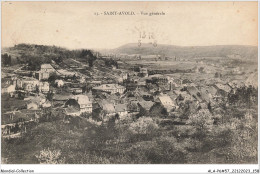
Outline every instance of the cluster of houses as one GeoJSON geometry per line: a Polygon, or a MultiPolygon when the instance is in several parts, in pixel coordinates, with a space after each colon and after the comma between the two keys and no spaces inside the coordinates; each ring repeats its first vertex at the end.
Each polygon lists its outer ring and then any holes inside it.
{"type": "Polygon", "coordinates": [[[92,78],[75,71],[70,71],[63,69],[56,69],[50,64],[42,64],[40,70],[34,73],[32,77],[20,76],[14,73],[2,79],[2,94],[9,94],[10,97],[18,98],[22,95],[27,108],[20,110],[6,114],[2,114],[2,134],[11,134],[13,127],[17,124],[24,125],[25,121],[29,122],[37,120],[40,111],[45,108],[53,109],[58,108],[62,109],[66,115],[74,117],[88,115],[106,122],[110,117],[116,117],[120,120],[138,115],[149,115],[157,112],[159,106],[164,109],[166,115],[178,116],[183,105],[189,103],[190,107],[196,109],[203,108],[207,109],[210,105],[214,108],[235,88],[229,84],[220,83],[204,86],[194,83],[190,80],[186,79],[175,79],[167,75],[161,74],[156,74],[150,75],[147,68],[140,68],[138,73],[130,71],[128,72],[123,71],[112,83],[105,79],[92,78]],[[54,85],[49,83],[48,80],[52,74],[56,74],[58,78],[54,80],[54,85]],[[29,113],[29,117],[24,116],[26,114],[20,114],[20,112],[24,113],[25,111],[29,113]],[[52,97],[46,97],[51,93],[52,97]],[[7,122],[4,120],[10,120],[7,122]]]}

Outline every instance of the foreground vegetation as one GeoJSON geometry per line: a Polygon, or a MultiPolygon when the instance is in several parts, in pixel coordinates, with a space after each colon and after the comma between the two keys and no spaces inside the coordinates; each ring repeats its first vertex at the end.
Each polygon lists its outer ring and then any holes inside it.
{"type": "Polygon", "coordinates": [[[238,118],[232,116],[232,110],[224,114],[224,118],[220,117],[219,121],[214,120],[211,113],[207,110],[200,109],[195,115],[190,115],[186,125],[172,125],[162,126],[160,123],[160,118],[141,117],[137,119],[121,120],[110,119],[109,123],[96,124],[90,120],[85,118],[74,117],[70,118],[68,123],[61,114],[43,119],[29,131],[23,134],[21,138],[15,139],[2,139],[2,154],[3,160],[7,163],[40,163],[95,164],[99,163],[106,164],[160,164],[158,163],[167,164],[200,163],[204,164],[213,163],[257,163],[257,113],[252,109],[244,111],[244,115],[238,118]]]}

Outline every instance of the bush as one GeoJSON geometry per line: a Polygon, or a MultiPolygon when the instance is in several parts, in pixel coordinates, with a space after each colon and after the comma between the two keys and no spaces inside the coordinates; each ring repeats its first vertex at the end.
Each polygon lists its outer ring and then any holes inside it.
{"type": "Polygon", "coordinates": [[[140,117],[137,121],[130,124],[129,130],[134,134],[147,134],[155,131],[159,128],[157,124],[152,118],[146,117],[140,117]]]}
{"type": "Polygon", "coordinates": [[[136,153],[140,153],[144,155],[143,158],[146,158],[147,162],[147,163],[158,164],[182,164],[186,162],[186,151],[182,146],[182,144],[178,143],[177,139],[172,137],[160,137],[154,141],[146,145],[147,146],[142,145],[142,147],[140,150],[136,151],[136,153]]]}
{"type": "Polygon", "coordinates": [[[36,157],[40,163],[41,164],[60,164],[64,163],[64,159],[61,158],[61,154],[60,150],[50,150],[49,148],[47,149],[41,150],[39,155],[36,155],[36,157]]]}
{"type": "Polygon", "coordinates": [[[194,126],[198,129],[204,129],[211,128],[213,124],[214,120],[213,121],[212,114],[208,111],[210,110],[204,109],[202,109],[198,111],[197,114],[191,115],[189,117],[189,121],[188,119],[187,124],[193,125],[194,126]]]}

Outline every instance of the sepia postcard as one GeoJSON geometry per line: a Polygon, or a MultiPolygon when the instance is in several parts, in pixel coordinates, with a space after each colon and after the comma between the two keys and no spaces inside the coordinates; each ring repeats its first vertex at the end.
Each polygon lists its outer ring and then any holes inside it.
{"type": "Polygon", "coordinates": [[[1,172],[12,173],[60,172],[65,173],[74,171],[74,173],[87,173],[91,164],[98,164],[91,172],[109,172],[169,172],[193,172],[198,171],[205,173],[259,173],[258,148],[258,2],[240,1],[214,1],[192,2],[171,1],[167,2],[145,1],[141,2],[121,1],[102,2],[78,1],[59,1],[55,2],[45,1],[1,1],[1,165],[1,172]],[[103,164],[132,164],[129,170],[122,165],[107,165],[104,171],[98,169],[103,164]],[[68,164],[85,164],[80,166],[68,168],[68,164]],[[159,168],[155,164],[168,164],[159,168]],[[197,165],[203,166],[199,171],[197,165]],[[231,164],[239,164],[230,168],[231,164]],[[54,171],[55,166],[60,170],[54,171]],[[219,164],[214,166],[208,164],[219,164]]]}

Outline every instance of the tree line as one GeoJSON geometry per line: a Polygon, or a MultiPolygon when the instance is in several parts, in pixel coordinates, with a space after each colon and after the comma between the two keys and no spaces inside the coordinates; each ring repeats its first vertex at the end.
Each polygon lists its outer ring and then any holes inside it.
{"type": "Polygon", "coordinates": [[[38,45],[28,44],[18,44],[13,47],[9,48],[9,52],[18,52],[18,56],[10,58],[12,57],[11,56],[7,54],[3,54],[2,57],[2,61],[3,65],[11,65],[11,63],[16,64],[28,64],[28,70],[38,70],[40,69],[40,65],[46,63],[50,63],[53,61],[58,64],[60,64],[66,59],[70,58],[74,59],[77,58],[84,59],[89,65],[89,67],[92,67],[94,62],[97,58],[93,51],[88,49],[85,49],[71,50],[55,46],[38,45]]]}

